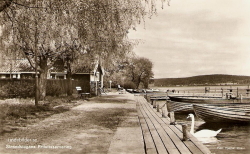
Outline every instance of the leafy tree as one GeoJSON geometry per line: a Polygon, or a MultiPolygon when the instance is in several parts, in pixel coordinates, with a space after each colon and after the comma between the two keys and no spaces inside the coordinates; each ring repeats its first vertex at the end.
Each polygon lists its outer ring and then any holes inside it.
{"type": "Polygon", "coordinates": [[[6,42],[5,45],[9,47],[11,45],[17,49],[16,51],[20,51],[21,54],[29,60],[31,66],[39,71],[40,78],[39,81],[39,97],[40,95],[42,100],[46,95],[46,82],[48,70],[52,67],[54,62],[58,58],[61,53],[57,48],[57,44],[61,44],[60,40],[61,42],[62,33],[66,34],[69,29],[59,25],[63,22],[58,19],[55,13],[55,8],[48,2],[39,1],[39,3],[34,3],[33,6],[37,9],[23,7],[19,8],[17,5],[15,9],[13,8],[6,13],[10,19],[9,22],[5,22],[3,35],[6,42]]]}
{"type": "MultiPolygon", "coordinates": [[[[40,97],[44,98],[46,93],[46,79],[48,71],[59,58],[62,58],[66,64],[69,77],[74,67],[83,63],[82,60],[79,64],[79,60],[82,51],[86,51],[93,55],[97,55],[98,59],[102,60],[104,65],[109,66],[109,59],[123,59],[131,50],[133,43],[127,39],[127,34],[130,29],[135,29],[136,24],[143,22],[144,16],[151,16],[156,13],[155,0],[75,0],[74,2],[67,0],[5,0],[0,3],[1,24],[3,30],[2,37],[5,47],[21,53],[21,56],[26,57],[29,61],[31,66],[38,69],[40,75],[39,86],[40,97]]],[[[139,83],[147,78],[144,77],[137,79],[139,83]]],[[[140,76],[146,76],[144,74],[140,76]]]]}
{"type": "Polygon", "coordinates": [[[143,88],[148,88],[149,80],[153,77],[153,73],[152,70],[153,64],[149,59],[142,57],[131,57],[133,58],[129,58],[127,62],[124,66],[124,71],[123,75],[125,76],[125,81],[131,85],[132,85],[131,82],[135,85],[135,88],[139,88],[142,83],[143,88]]]}

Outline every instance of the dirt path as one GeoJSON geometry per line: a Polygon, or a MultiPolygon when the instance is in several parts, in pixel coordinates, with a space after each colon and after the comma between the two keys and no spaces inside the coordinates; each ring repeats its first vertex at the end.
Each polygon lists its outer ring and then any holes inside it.
{"type": "Polygon", "coordinates": [[[118,126],[131,126],[138,125],[136,121],[130,120],[131,115],[136,116],[136,112],[135,103],[133,99],[133,95],[127,94],[121,95],[117,94],[113,95],[109,94],[109,95],[91,99],[88,101],[83,101],[82,105],[72,108],[70,111],[59,114],[53,115],[37,123],[21,128],[14,132],[5,134],[0,137],[0,153],[63,153],[67,154],[88,153],[108,153],[109,147],[113,137],[116,131],[118,126]]]}

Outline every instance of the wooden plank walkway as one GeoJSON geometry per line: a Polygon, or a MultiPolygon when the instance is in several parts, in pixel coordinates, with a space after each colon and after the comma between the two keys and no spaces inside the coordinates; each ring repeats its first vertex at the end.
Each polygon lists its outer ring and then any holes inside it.
{"type": "Polygon", "coordinates": [[[210,150],[194,137],[190,134],[188,132],[189,136],[189,140],[185,141],[183,141],[182,125],[170,125],[170,119],[168,118],[162,118],[162,114],[160,112],[156,112],[156,111],[146,100],[143,96],[136,96],[137,106],[137,110],[142,131],[144,142],[145,153],[150,154],[167,154],[165,153],[174,154],[207,154],[211,153],[210,150]]]}

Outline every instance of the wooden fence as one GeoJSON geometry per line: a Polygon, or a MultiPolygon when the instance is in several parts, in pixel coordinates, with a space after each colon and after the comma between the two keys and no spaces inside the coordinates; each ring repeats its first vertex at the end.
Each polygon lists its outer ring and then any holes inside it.
{"type": "MultiPolygon", "coordinates": [[[[35,79],[0,79],[0,97],[4,98],[9,97],[18,97],[16,96],[23,97],[34,97],[35,87],[35,79]]],[[[51,96],[58,95],[62,95],[67,94],[68,88],[69,88],[68,84],[68,80],[60,79],[47,79],[46,95],[51,96]]],[[[89,92],[90,90],[90,84],[88,81],[84,80],[72,80],[72,89],[74,94],[76,92],[75,87],[79,86],[82,87],[83,92],[89,92]]]]}

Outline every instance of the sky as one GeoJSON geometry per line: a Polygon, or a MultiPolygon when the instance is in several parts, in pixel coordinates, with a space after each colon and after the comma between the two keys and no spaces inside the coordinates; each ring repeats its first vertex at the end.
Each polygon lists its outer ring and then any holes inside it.
{"type": "Polygon", "coordinates": [[[159,4],[157,4],[157,15],[150,19],[146,16],[144,24],[137,25],[136,30],[129,30],[129,39],[139,39],[143,42],[136,46],[134,50],[137,55],[141,57],[145,57],[149,59],[153,62],[153,66],[154,78],[173,78],[188,77],[200,75],[217,74],[242,75],[250,76],[250,0],[171,0],[169,7],[165,2],[164,9],[161,9],[161,5],[160,0],[158,0],[159,4]]]}

